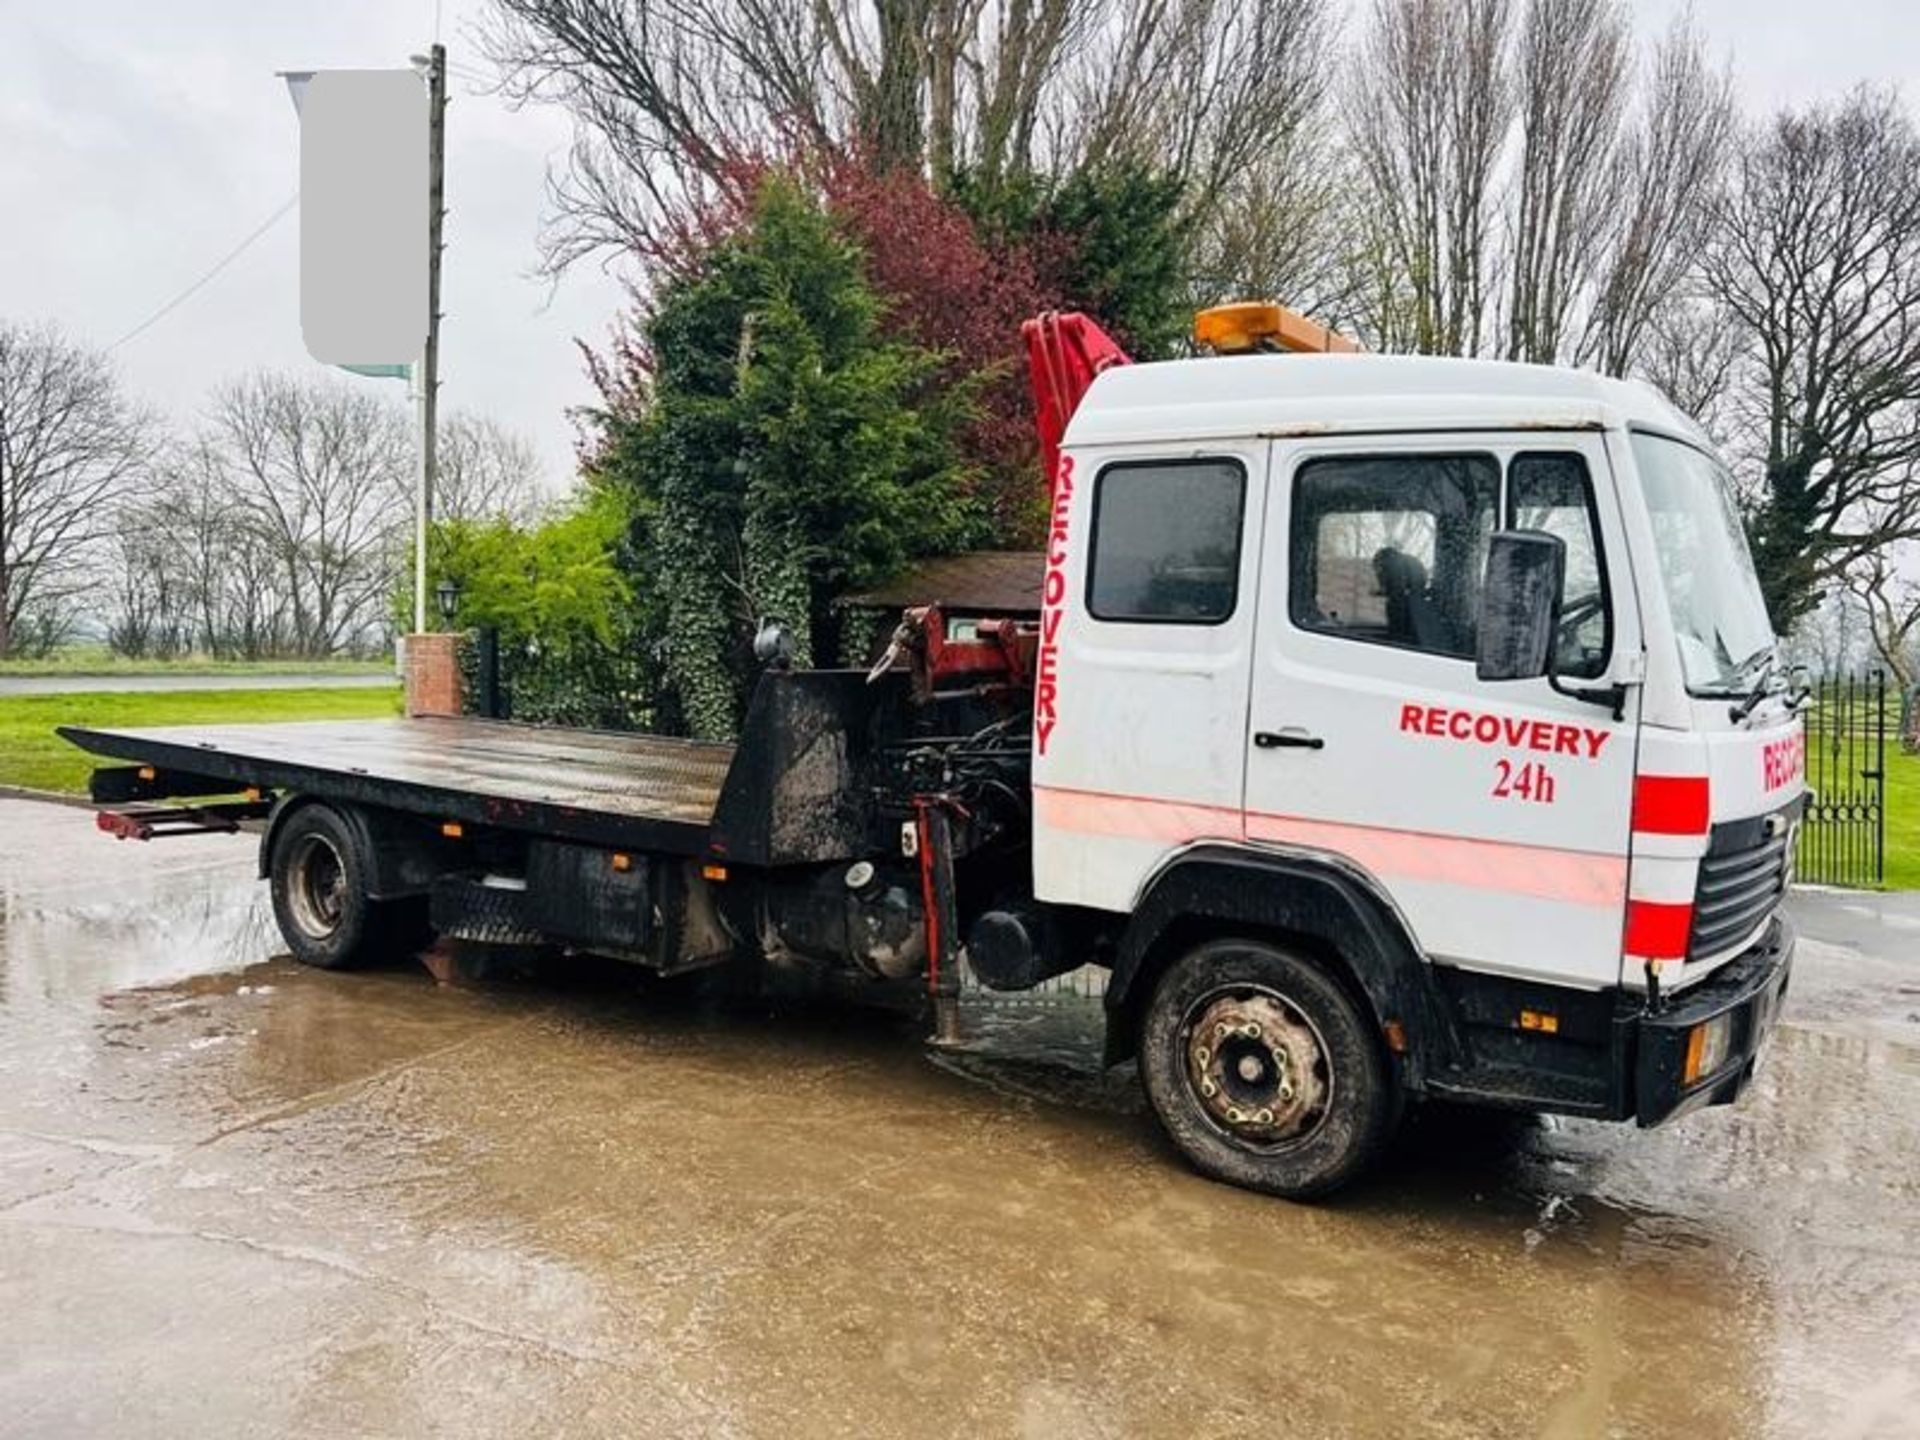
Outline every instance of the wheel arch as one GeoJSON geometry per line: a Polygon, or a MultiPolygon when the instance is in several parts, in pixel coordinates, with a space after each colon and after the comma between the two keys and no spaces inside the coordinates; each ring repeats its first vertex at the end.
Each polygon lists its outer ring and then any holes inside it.
{"type": "MultiPolygon", "coordinates": [[[[323,802],[317,797],[306,794],[289,792],[283,794],[276,799],[260,837],[257,859],[257,878],[265,880],[271,878],[274,849],[286,823],[294,813],[323,802]]],[[[345,816],[346,812],[341,806],[331,806],[336,812],[345,816]]]]}
{"type": "Polygon", "coordinates": [[[1141,1019],[1159,973],[1200,942],[1233,934],[1263,939],[1295,949],[1326,970],[1361,1001],[1408,1088],[1421,1089],[1428,1074],[1461,1054],[1461,1041],[1424,956],[1397,910],[1367,875],[1328,858],[1211,844],[1184,853],[1151,878],[1121,937],[1106,992],[1108,1061],[1115,1064],[1136,1054],[1141,1019]],[[1400,1026],[1405,1042],[1396,1046],[1386,1038],[1389,1022],[1400,1026]]]}
{"type": "Polygon", "coordinates": [[[283,795],[274,806],[261,836],[257,860],[258,878],[270,879],[275,845],[286,824],[296,813],[319,806],[328,809],[351,831],[369,870],[368,898],[382,901],[426,895],[435,875],[457,866],[457,855],[428,820],[401,812],[380,810],[311,793],[295,792],[283,795]]]}

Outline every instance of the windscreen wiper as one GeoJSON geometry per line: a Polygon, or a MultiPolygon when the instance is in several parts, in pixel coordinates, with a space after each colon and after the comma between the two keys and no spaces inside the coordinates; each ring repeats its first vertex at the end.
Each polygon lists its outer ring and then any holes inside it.
{"type": "Polygon", "coordinates": [[[1755,665],[1756,661],[1760,662],[1752,690],[1744,694],[1730,709],[1730,717],[1736,723],[1744,721],[1770,692],[1769,685],[1778,670],[1778,654],[1773,647],[1755,654],[1739,666],[1728,682],[1731,687],[1755,665]]]}

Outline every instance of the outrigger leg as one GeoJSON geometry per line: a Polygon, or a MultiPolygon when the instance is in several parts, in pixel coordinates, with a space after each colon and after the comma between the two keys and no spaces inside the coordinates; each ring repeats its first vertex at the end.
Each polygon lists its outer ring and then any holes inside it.
{"type": "Polygon", "coordinates": [[[933,1008],[934,1026],[931,1044],[951,1046],[960,1042],[960,1004],[961,982],[951,829],[945,796],[924,796],[914,799],[926,938],[927,985],[933,1008]]]}

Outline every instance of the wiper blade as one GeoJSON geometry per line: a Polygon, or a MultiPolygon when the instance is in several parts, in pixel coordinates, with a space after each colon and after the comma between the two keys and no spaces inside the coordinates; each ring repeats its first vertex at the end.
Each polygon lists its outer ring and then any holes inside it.
{"type": "Polygon", "coordinates": [[[1731,717],[1735,722],[1743,721],[1761,702],[1770,693],[1769,684],[1776,674],[1778,667],[1777,651],[1770,647],[1750,657],[1740,665],[1728,679],[1730,693],[1741,678],[1759,662],[1752,690],[1745,693],[1732,710],[1731,717]]]}

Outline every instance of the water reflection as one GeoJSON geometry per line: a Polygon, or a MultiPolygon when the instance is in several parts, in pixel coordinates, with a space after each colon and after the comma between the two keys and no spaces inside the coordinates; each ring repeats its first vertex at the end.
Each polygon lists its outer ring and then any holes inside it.
{"type": "MultiPolygon", "coordinates": [[[[220,1236],[227,1250],[144,1248],[95,1265],[81,1244],[56,1269],[70,1302],[105,1315],[176,1292],[202,1297],[173,1323],[220,1367],[145,1382],[188,1385],[220,1415],[258,1418],[269,1391],[289,1424],[335,1414],[387,1432],[488,1399],[480,1429],[641,1417],[656,1427],[776,1432],[800,1415],[824,1428],[1006,1431],[1083,1412],[1121,1433],[1261,1427],[1304,1433],[1895,1433],[1917,1406],[1920,1053],[1896,992],[1799,990],[1748,1101],[1655,1131],[1425,1107],[1378,1179],[1324,1207],[1290,1206],[1208,1184],[1184,1170],[1150,1122],[1131,1071],[1101,1068],[1099,1001],[1069,994],[1041,1006],[969,1001],[967,1045],[929,1056],[914,1006],[791,987],[724,1004],[607,963],[537,959],[443,988],[412,966],[356,976],[308,972],[282,958],[248,845],[208,858],[52,837],[23,856],[0,831],[0,1125],[24,1175],[0,1226],[66,1226],[76,1234],[220,1236]],[[295,1332],[281,1349],[257,1349],[253,1311],[295,1332]],[[338,1309],[275,1306],[272,1297],[319,1288],[338,1309]]],[[[89,1353],[77,1334],[47,1351],[50,1376],[89,1353]]]]}

